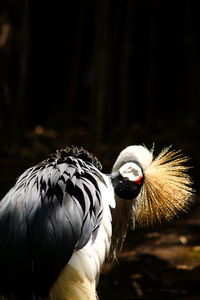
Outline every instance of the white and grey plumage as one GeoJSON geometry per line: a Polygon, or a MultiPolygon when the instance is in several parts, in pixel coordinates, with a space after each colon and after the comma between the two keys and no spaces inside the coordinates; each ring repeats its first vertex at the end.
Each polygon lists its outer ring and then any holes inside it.
{"type": "MultiPolygon", "coordinates": [[[[85,150],[74,147],[58,151],[48,159],[24,172],[19,178],[14,186],[0,202],[0,291],[1,299],[31,299],[66,300],[96,299],[96,287],[102,266],[111,248],[114,255],[120,250],[130,221],[134,224],[136,217],[140,220],[148,220],[148,214],[154,213],[156,203],[152,206],[152,202],[160,199],[151,190],[148,185],[154,185],[148,172],[152,165],[152,153],[142,146],[131,146],[122,151],[113,167],[112,175],[107,176],[100,171],[100,164],[97,159],[85,150]],[[148,213],[148,200],[150,204],[148,213]],[[144,207],[145,213],[140,207],[144,207]]],[[[183,204],[187,202],[191,194],[190,182],[188,177],[184,176],[185,169],[179,165],[185,160],[176,161],[176,157],[171,157],[171,161],[175,161],[174,165],[169,162],[166,180],[167,181],[169,170],[175,170],[181,179],[173,182],[178,186],[178,191],[183,190],[179,197],[184,197],[183,204]],[[183,185],[179,184],[182,179],[183,185]]],[[[177,205],[177,209],[182,209],[184,205],[177,205]]],[[[163,157],[167,157],[164,153],[157,161],[163,157]]],[[[159,180],[155,181],[155,187],[159,180]]]]}

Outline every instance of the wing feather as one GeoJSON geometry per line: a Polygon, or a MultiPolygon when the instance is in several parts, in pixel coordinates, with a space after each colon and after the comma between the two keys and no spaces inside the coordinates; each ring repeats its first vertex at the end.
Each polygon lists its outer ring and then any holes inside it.
{"type": "Polygon", "coordinates": [[[0,203],[0,244],[5,246],[0,248],[0,293],[5,294],[13,293],[19,296],[25,296],[32,293],[43,298],[47,296],[50,286],[55,280],[64,265],[68,262],[74,251],[84,247],[92,235],[96,236],[96,232],[101,221],[103,212],[100,189],[99,190],[98,179],[101,174],[90,162],[85,162],[80,159],[70,157],[64,160],[48,160],[41,164],[27,170],[19,178],[16,184],[8,193],[0,203]],[[24,295],[19,294],[23,291],[24,295]]]}

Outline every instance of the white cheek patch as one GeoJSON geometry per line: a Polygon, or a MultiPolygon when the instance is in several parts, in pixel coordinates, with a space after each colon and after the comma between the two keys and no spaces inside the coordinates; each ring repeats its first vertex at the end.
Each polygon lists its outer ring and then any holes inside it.
{"type": "Polygon", "coordinates": [[[141,168],[136,164],[132,162],[127,162],[129,163],[125,163],[119,170],[120,174],[125,178],[126,178],[131,181],[135,182],[139,182],[143,178],[143,174],[141,168]]]}

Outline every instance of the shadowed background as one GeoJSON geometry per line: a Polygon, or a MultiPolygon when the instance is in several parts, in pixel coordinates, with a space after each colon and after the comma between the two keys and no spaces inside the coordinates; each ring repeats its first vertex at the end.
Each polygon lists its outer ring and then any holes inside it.
{"type": "MultiPolygon", "coordinates": [[[[1,0],[0,7],[0,163],[1,170],[0,179],[0,195],[3,196],[23,170],[43,159],[52,152],[61,147],[72,144],[82,146],[96,154],[103,164],[105,172],[109,172],[118,153],[127,145],[142,143],[151,148],[154,142],[157,154],[163,147],[173,144],[174,149],[183,149],[183,153],[191,157],[190,163],[194,168],[191,172],[195,182],[195,189],[199,192],[199,171],[200,164],[199,153],[200,67],[200,11],[195,1],[127,0],[78,1],[62,2],[49,2],[28,0],[1,0]]],[[[186,284],[192,286],[186,277],[182,280],[183,273],[193,279],[192,284],[196,283],[196,278],[189,275],[200,266],[199,244],[199,206],[197,198],[193,212],[189,217],[183,217],[179,222],[164,226],[164,231],[175,235],[163,239],[163,228],[146,231],[138,230],[135,234],[131,234],[129,240],[134,239],[135,245],[129,248],[139,247],[132,257],[133,270],[137,270],[137,266],[150,265],[148,272],[132,274],[126,260],[129,255],[124,259],[122,254],[122,264],[129,279],[133,276],[130,293],[121,295],[118,299],[156,299],[156,294],[152,294],[149,289],[156,284],[163,298],[189,297],[195,293],[198,285],[181,293],[186,284]],[[172,272],[182,272],[174,278],[181,278],[180,286],[159,286],[160,273],[152,270],[157,262],[162,272],[171,267],[172,259],[153,252],[154,246],[166,248],[166,240],[172,241],[172,246],[189,247],[196,264],[191,264],[191,258],[178,264],[186,267],[177,268],[177,264],[173,265],[172,272]],[[143,245],[147,247],[146,252],[140,248],[141,236],[143,245]]],[[[120,294],[119,284],[113,285],[109,281],[113,276],[120,277],[116,265],[106,278],[110,278],[106,284],[103,278],[101,286],[104,300],[120,294]]]]}

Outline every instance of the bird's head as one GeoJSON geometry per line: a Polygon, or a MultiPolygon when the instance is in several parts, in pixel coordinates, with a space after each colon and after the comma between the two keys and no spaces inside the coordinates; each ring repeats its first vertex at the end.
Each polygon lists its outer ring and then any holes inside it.
{"type": "Polygon", "coordinates": [[[116,195],[122,199],[131,200],[136,199],[140,192],[144,182],[145,171],[152,162],[152,153],[146,148],[142,146],[129,146],[121,152],[116,161],[114,165],[112,170],[111,179],[116,195]]]}
{"type": "Polygon", "coordinates": [[[127,162],[117,171],[112,173],[111,179],[115,192],[117,196],[123,199],[129,200],[133,199],[137,197],[140,191],[143,184],[144,178],[143,170],[139,164],[135,162],[127,162]]]}
{"type": "Polygon", "coordinates": [[[134,220],[136,219],[141,226],[148,226],[162,221],[163,220],[169,220],[179,212],[185,210],[192,197],[192,193],[191,180],[187,173],[188,168],[185,164],[189,158],[183,156],[180,151],[170,151],[169,148],[164,149],[156,158],[153,158],[153,151],[149,151],[146,147],[140,146],[129,146],[120,153],[112,169],[111,179],[116,196],[116,206],[120,204],[120,210],[122,209],[122,205],[126,206],[126,210],[132,210],[132,214],[131,218],[134,220]]]}

